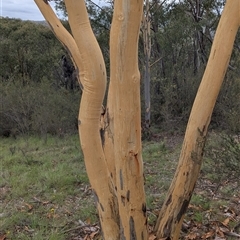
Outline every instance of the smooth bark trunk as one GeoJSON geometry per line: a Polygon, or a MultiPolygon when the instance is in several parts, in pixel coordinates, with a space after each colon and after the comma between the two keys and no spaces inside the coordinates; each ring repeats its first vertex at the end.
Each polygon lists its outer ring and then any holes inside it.
{"type": "Polygon", "coordinates": [[[79,49],[82,61],[81,77],[83,85],[83,90],[78,120],[80,140],[87,172],[92,189],[94,194],[104,238],[112,240],[119,239],[119,220],[118,211],[115,211],[118,207],[114,186],[108,170],[103,150],[100,134],[100,119],[102,108],[102,104],[105,92],[106,84],[106,69],[102,54],[96,39],[91,28],[84,0],[77,1],[73,0],[65,0],[66,7],[68,12],[68,17],[74,38],[79,49]]]}
{"type": "Polygon", "coordinates": [[[211,119],[212,112],[229,63],[234,41],[239,25],[240,4],[239,1],[233,0],[228,0],[226,4],[216,32],[208,63],[201,83],[192,109],[186,131],[182,149],[178,166],[173,180],[165,201],[159,215],[155,230],[157,238],[158,239],[164,238],[178,240],[180,232],[184,215],[186,211],[194,189],[199,173],[202,162],[202,158],[208,126],[211,119]]]}
{"type": "Polygon", "coordinates": [[[114,109],[114,147],[116,174],[116,184],[119,207],[120,221],[121,231],[124,237],[121,239],[132,240],[143,240],[147,239],[147,228],[146,205],[144,187],[141,136],[140,95],[140,76],[138,66],[138,38],[142,16],[143,0],[120,0],[114,2],[114,11],[110,37],[110,77],[113,93],[112,98],[114,109]]]}

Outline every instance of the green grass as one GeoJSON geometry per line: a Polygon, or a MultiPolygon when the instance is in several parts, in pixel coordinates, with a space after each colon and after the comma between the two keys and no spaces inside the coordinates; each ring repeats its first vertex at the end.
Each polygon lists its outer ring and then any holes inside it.
{"type": "MultiPolygon", "coordinates": [[[[0,237],[5,234],[8,239],[55,240],[70,240],[80,236],[79,227],[83,221],[88,224],[98,223],[98,218],[85,168],[82,154],[80,149],[78,136],[67,136],[60,138],[49,136],[45,139],[32,136],[26,136],[15,139],[9,138],[0,139],[0,237]]],[[[143,143],[143,152],[146,198],[147,205],[148,221],[151,226],[155,223],[176,168],[181,148],[181,137],[173,143],[173,139],[156,142],[150,141],[143,143]]],[[[204,226],[211,221],[223,221],[225,217],[226,205],[237,212],[239,207],[230,203],[230,197],[235,196],[240,196],[239,191],[231,192],[233,184],[222,184],[220,189],[213,197],[210,190],[214,190],[219,175],[216,166],[212,172],[213,166],[212,158],[206,156],[203,164],[202,173],[192,197],[189,210],[186,215],[186,221],[197,231],[204,235],[204,226]],[[198,228],[194,228],[197,224],[198,228]]],[[[219,138],[210,138],[209,146],[217,146],[219,138]]],[[[229,227],[234,226],[235,222],[229,221],[229,227]]]]}
{"type": "Polygon", "coordinates": [[[84,221],[97,221],[95,206],[91,197],[85,198],[86,190],[89,186],[82,155],[80,149],[78,136],[69,136],[62,139],[54,137],[48,136],[47,141],[41,139],[37,137],[27,136],[15,140],[10,138],[1,139],[0,152],[0,188],[1,192],[0,197],[0,208],[1,212],[0,223],[0,232],[7,234],[8,239],[58,239],[65,239],[67,238],[64,230],[79,220],[84,221]]]}

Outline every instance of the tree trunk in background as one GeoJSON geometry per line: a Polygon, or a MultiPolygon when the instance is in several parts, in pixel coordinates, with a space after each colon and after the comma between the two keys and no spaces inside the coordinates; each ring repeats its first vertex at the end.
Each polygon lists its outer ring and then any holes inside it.
{"type": "Polygon", "coordinates": [[[140,99],[140,75],[138,67],[138,39],[143,8],[143,1],[123,1],[114,1],[114,10],[111,30],[110,35],[110,73],[111,89],[115,92],[110,96],[113,98],[108,101],[113,101],[114,111],[113,117],[114,119],[114,147],[116,174],[116,180],[117,196],[119,205],[120,223],[121,231],[123,234],[123,239],[129,240],[138,239],[147,239],[147,228],[146,205],[144,186],[141,138],[141,112],[140,99]]]}
{"type": "Polygon", "coordinates": [[[211,115],[227,69],[233,47],[234,40],[239,26],[239,15],[240,5],[239,1],[233,0],[227,0],[214,40],[208,63],[191,112],[180,157],[178,166],[173,180],[162,208],[159,215],[157,223],[155,227],[156,234],[158,239],[164,238],[178,240],[184,215],[186,211],[194,189],[199,173],[202,162],[202,158],[208,126],[211,119],[211,115]]]}
{"type": "Polygon", "coordinates": [[[144,86],[145,114],[145,125],[148,129],[150,126],[150,114],[151,107],[150,109],[151,104],[150,93],[150,62],[151,48],[151,44],[150,19],[149,0],[145,0],[145,10],[143,15],[142,26],[143,37],[144,55],[145,59],[144,64],[145,64],[144,71],[144,86]]]}
{"type": "MultiPolygon", "coordinates": [[[[199,30],[199,27],[195,27],[195,33],[193,37],[193,60],[194,74],[196,75],[199,71],[199,69],[204,58],[204,48],[202,34],[202,30],[199,30]]],[[[195,23],[197,24],[201,21],[203,17],[204,9],[202,1],[198,0],[196,0],[194,4],[192,1],[188,1],[191,7],[191,13],[195,23]]]]}

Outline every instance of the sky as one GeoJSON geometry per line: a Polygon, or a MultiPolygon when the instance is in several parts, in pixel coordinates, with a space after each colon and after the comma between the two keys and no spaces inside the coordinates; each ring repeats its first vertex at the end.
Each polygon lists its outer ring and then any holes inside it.
{"type": "MultiPolygon", "coordinates": [[[[3,17],[16,18],[24,20],[29,20],[40,21],[44,20],[44,19],[40,11],[34,1],[35,0],[0,0],[0,18],[3,17]]],[[[103,1],[99,0],[94,0],[97,4],[101,5],[103,1]]],[[[54,9],[54,4],[53,2],[49,2],[53,9],[54,9]]]]}
{"type": "MultiPolygon", "coordinates": [[[[0,17],[19,18],[17,19],[28,20],[40,21],[44,20],[44,19],[40,11],[34,1],[35,0],[0,0],[0,17]]],[[[49,3],[53,6],[52,2],[49,3]]]]}

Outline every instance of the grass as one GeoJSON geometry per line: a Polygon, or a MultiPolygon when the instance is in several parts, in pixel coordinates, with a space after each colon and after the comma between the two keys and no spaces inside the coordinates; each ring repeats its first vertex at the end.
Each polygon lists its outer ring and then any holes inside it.
{"type": "MultiPolygon", "coordinates": [[[[85,169],[83,158],[79,145],[78,136],[67,136],[60,138],[49,136],[45,139],[32,136],[26,136],[15,139],[9,138],[0,139],[0,240],[2,235],[8,239],[57,240],[84,239],[84,234],[79,230],[83,222],[92,225],[99,222],[85,169]]],[[[223,222],[226,217],[226,211],[230,214],[237,213],[239,207],[230,200],[235,197],[239,202],[240,195],[238,190],[231,192],[233,184],[222,184],[217,193],[212,193],[216,186],[218,177],[218,170],[210,171],[213,167],[212,157],[207,155],[203,165],[201,177],[198,182],[191,201],[185,220],[189,230],[182,235],[182,239],[187,239],[188,233],[192,234],[190,239],[199,239],[193,237],[196,231],[203,235],[207,232],[206,225],[210,226],[211,221],[223,222]]],[[[157,142],[151,141],[143,142],[143,152],[146,196],[149,225],[154,225],[175,171],[181,148],[181,137],[173,143],[172,139],[165,138],[157,142]]],[[[228,227],[233,229],[236,224],[233,219],[237,221],[238,217],[234,217],[228,222],[228,227]]],[[[219,140],[213,137],[206,146],[216,146],[219,140]]],[[[176,136],[172,137],[176,140],[176,136]]]]}
{"type": "Polygon", "coordinates": [[[7,233],[8,239],[68,239],[64,230],[79,220],[84,221],[96,222],[97,218],[96,211],[91,196],[85,191],[90,188],[86,173],[82,154],[80,150],[78,136],[71,136],[61,139],[52,136],[48,136],[47,141],[31,136],[26,136],[15,140],[10,138],[1,140],[0,188],[0,211],[1,209],[0,228],[3,233],[7,233]]]}

